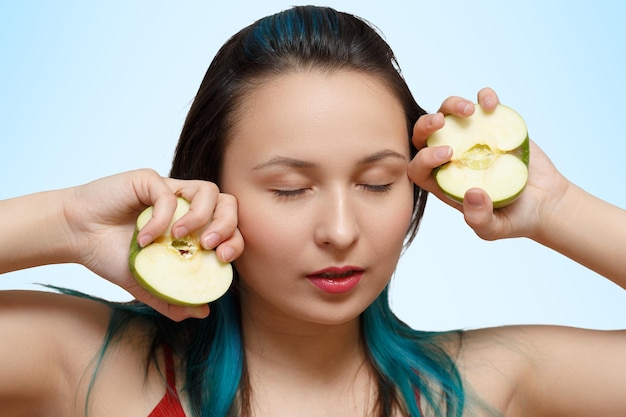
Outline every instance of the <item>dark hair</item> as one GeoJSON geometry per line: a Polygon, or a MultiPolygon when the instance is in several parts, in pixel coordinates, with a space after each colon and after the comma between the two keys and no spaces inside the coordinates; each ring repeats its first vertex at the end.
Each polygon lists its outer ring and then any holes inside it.
{"type": "MultiPolygon", "coordinates": [[[[327,71],[360,71],[379,78],[400,101],[405,111],[407,135],[412,157],[417,151],[411,143],[412,126],[424,112],[415,101],[401,74],[392,50],[372,26],[360,18],[328,8],[306,6],[293,8],[262,19],[245,28],[229,39],[219,51],[208,69],[186,119],[177,148],[171,171],[171,177],[183,179],[203,179],[219,184],[224,153],[228,146],[232,126],[237,122],[238,109],[248,92],[261,82],[286,71],[313,69],[327,71]]],[[[176,324],[139,303],[115,307],[106,343],[110,342],[132,318],[147,320],[154,330],[151,352],[153,360],[157,346],[165,344],[175,349],[184,367],[185,384],[194,417],[250,415],[250,389],[241,334],[240,307],[235,285],[224,296],[212,303],[209,317],[202,320],[187,320],[176,324]]],[[[441,346],[441,341],[448,333],[421,332],[412,329],[394,315],[389,307],[388,286],[361,315],[362,341],[375,374],[378,392],[376,413],[380,416],[390,416],[397,411],[413,416],[421,416],[420,399],[440,416],[462,416],[464,395],[460,376],[452,358],[441,346]]],[[[407,235],[407,245],[414,237],[424,210],[427,192],[415,186],[413,216],[407,235]]]]}

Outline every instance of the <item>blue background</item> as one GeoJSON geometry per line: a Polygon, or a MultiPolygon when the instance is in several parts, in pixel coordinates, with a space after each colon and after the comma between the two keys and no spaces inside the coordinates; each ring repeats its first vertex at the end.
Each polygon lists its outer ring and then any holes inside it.
{"type": "MultiPolygon", "coordinates": [[[[60,0],[7,2],[0,3],[0,198],[81,184],[102,176],[148,166],[166,176],[182,122],[211,58],[228,37],[258,18],[291,6],[293,2],[275,1],[125,1],[89,2],[60,0]]],[[[621,207],[626,207],[624,118],[626,37],[624,2],[542,1],[375,1],[336,0],[324,4],[365,17],[379,28],[396,52],[404,74],[419,103],[432,113],[449,94],[473,98],[480,88],[491,85],[499,94],[502,102],[518,110],[526,120],[531,135],[567,177],[590,192],[621,207]]],[[[599,328],[626,328],[626,297],[623,290],[567,258],[526,239],[485,242],[474,235],[457,212],[432,198],[417,240],[404,256],[392,285],[393,307],[409,323],[421,329],[468,328],[517,323],[547,323],[599,328]]],[[[32,288],[39,282],[71,287],[113,299],[127,300],[129,295],[77,265],[54,265],[6,274],[0,278],[0,288],[32,288]]]]}

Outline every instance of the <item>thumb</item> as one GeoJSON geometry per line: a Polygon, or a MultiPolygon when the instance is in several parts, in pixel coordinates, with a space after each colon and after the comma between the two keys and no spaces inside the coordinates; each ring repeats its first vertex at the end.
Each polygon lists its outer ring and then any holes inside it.
{"type": "Polygon", "coordinates": [[[464,218],[466,222],[480,238],[487,240],[493,240],[496,238],[497,226],[497,219],[493,212],[493,207],[492,202],[489,196],[484,190],[477,188],[473,188],[468,190],[465,194],[463,202],[463,208],[464,218]]]}

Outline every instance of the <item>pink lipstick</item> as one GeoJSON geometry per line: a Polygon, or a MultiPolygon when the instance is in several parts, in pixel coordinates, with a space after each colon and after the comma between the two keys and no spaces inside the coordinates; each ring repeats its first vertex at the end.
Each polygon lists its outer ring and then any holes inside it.
{"type": "Polygon", "coordinates": [[[363,270],[364,269],[352,266],[346,266],[342,267],[332,267],[323,269],[307,275],[307,278],[316,286],[323,291],[330,294],[339,294],[346,293],[352,290],[357,286],[363,275],[363,270]]]}

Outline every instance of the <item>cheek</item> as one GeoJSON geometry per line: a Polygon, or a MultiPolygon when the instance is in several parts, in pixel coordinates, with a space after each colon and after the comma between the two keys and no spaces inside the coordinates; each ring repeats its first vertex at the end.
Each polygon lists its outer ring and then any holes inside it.
{"type": "Polygon", "coordinates": [[[304,236],[301,230],[296,230],[294,226],[284,221],[284,217],[277,215],[276,209],[259,205],[257,200],[257,204],[240,204],[238,226],[244,240],[244,252],[234,264],[242,275],[260,266],[265,269],[271,268],[273,264],[284,264],[284,259],[293,259],[292,254],[298,249],[297,240],[298,236],[304,236]]]}
{"type": "Polygon", "coordinates": [[[401,252],[410,224],[412,216],[412,205],[408,204],[409,205],[402,205],[385,214],[388,218],[387,221],[382,221],[377,224],[377,234],[379,237],[379,242],[383,240],[388,244],[386,246],[390,252],[399,254],[401,252]]]}
{"type": "Polygon", "coordinates": [[[379,275],[384,278],[384,284],[388,283],[397,267],[406,239],[412,216],[412,200],[410,204],[405,204],[395,208],[394,212],[387,212],[385,216],[389,216],[387,221],[376,222],[376,229],[370,234],[375,237],[371,239],[369,246],[371,254],[377,258],[376,267],[379,275]]]}
{"type": "Polygon", "coordinates": [[[413,184],[407,180],[408,185],[403,184],[402,192],[394,196],[385,206],[380,208],[379,216],[380,220],[376,222],[376,226],[381,234],[381,235],[394,240],[401,240],[403,244],[411,222],[413,211],[413,184]]]}
{"type": "Polygon", "coordinates": [[[375,236],[370,243],[372,252],[378,261],[378,266],[380,274],[385,277],[387,281],[390,279],[397,267],[397,264],[401,256],[409,227],[411,222],[413,209],[412,198],[407,202],[399,202],[394,208],[386,213],[387,219],[376,223],[376,230],[371,234],[375,236]]]}

